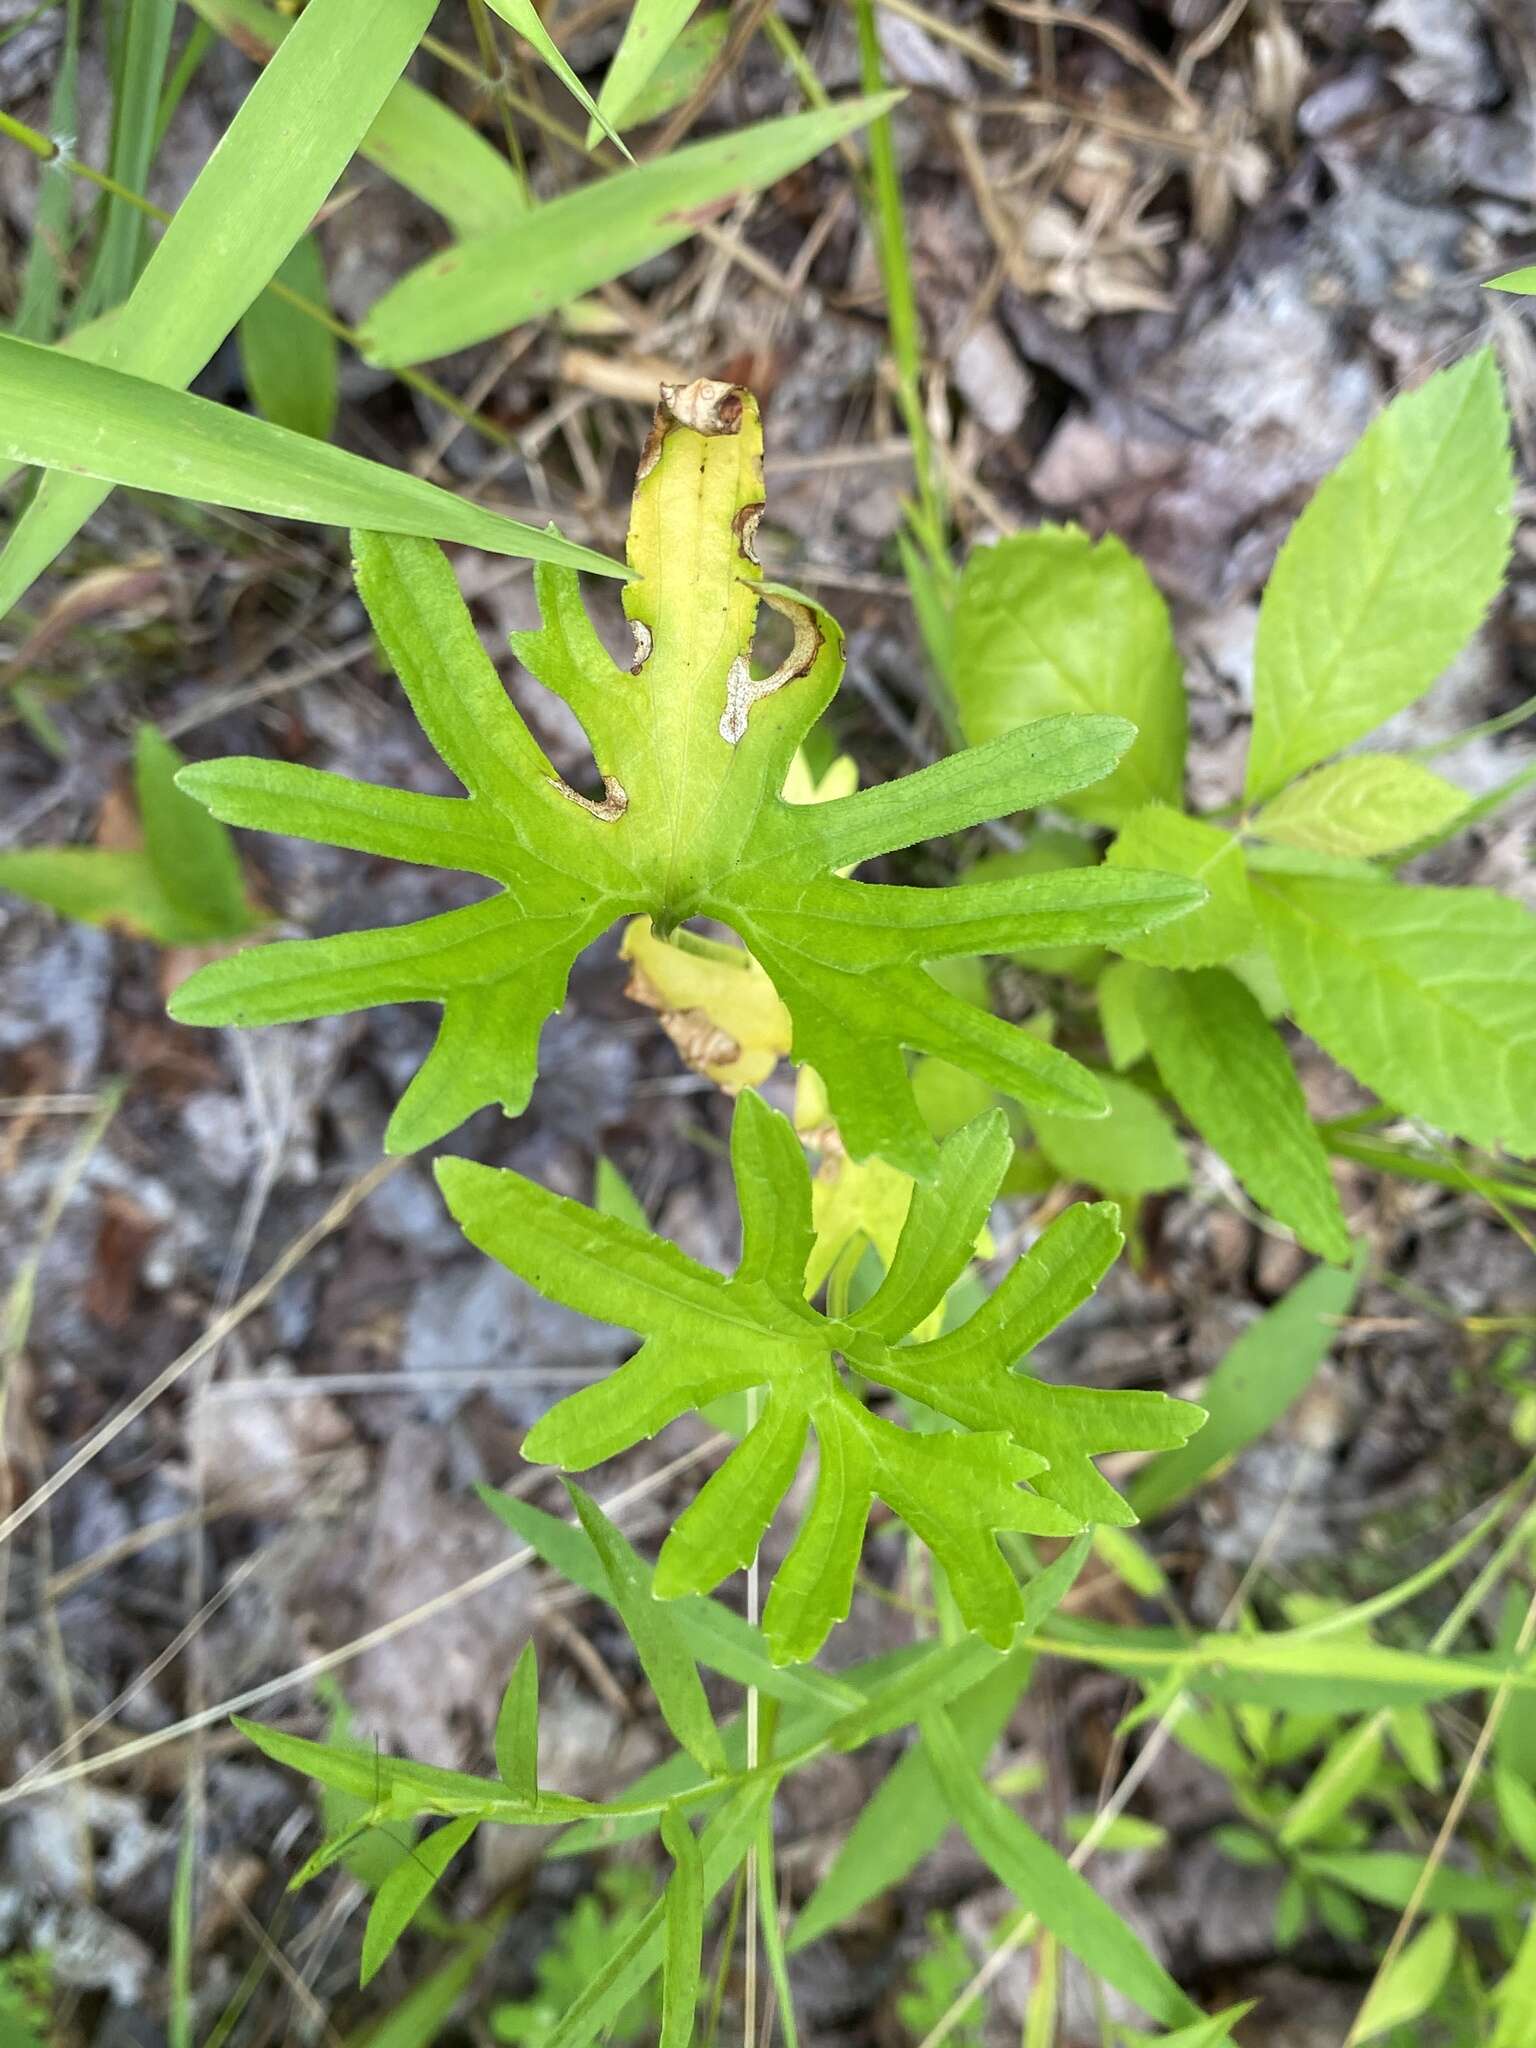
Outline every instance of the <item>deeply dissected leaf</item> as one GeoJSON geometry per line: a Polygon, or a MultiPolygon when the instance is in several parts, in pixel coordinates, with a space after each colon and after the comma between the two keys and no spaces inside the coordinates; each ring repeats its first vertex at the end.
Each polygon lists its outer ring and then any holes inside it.
{"type": "Polygon", "coordinates": [[[1111,866],[1184,875],[1206,887],[1209,899],[1194,912],[1161,930],[1124,943],[1123,951],[1134,960],[1171,969],[1188,970],[1221,965],[1253,949],[1259,936],[1250,899],[1241,843],[1233,834],[1160,803],[1132,813],[1104,857],[1111,866]]]}
{"type": "Polygon", "coordinates": [[[1309,773],[1282,791],[1253,820],[1252,829],[1265,838],[1319,853],[1364,857],[1386,854],[1440,835],[1470,807],[1467,793],[1413,760],[1383,753],[1350,757],[1309,773]]]}
{"type": "Polygon", "coordinates": [[[255,929],[260,920],[250,900],[229,834],[198,804],[176,787],[175,777],[184,760],[152,725],[141,725],[135,741],[135,791],[143,842],[139,848],[49,847],[0,851],[0,885],[76,920],[110,926],[152,938],[162,945],[192,945],[239,937],[255,929]]]}
{"type": "Polygon", "coordinates": [[[1338,1264],[1350,1256],[1350,1240],[1323,1146],[1308,1116],[1305,1100],[1284,1046],[1245,984],[1219,968],[1184,975],[1146,968],[1136,982],[1137,1009],[1161,1077],[1190,1122],[1228,1162],[1256,1201],[1292,1229],[1307,1248],[1338,1264]]]}
{"type": "Polygon", "coordinates": [[[1513,528],[1509,425],[1494,359],[1485,349],[1394,401],[1317,491],[1282,548],[1261,605],[1255,656],[1254,723],[1246,780],[1249,801],[1269,798],[1297,773],[1341,750],[1423,695],[1468,639],[1500,586],[1513,528]]]}
{"type": "MultiPolygon", "coordinates": [[[[357,151],[443,216],[456,235],[463,237],[495,230],[526,208],[526,197],[510,162],[444,101],[403,78],[392,87],[357,151]]],[[[265,64],[292,28],[292,20],[258,0],[188,0],[200,17],[256,62],[265,64]]]]}
{"type": "Polygon", "coordinates": [[[766,1393],[759,1419],[674,1525],[662,1549],[654,1585],[663,1597],[707,1591],[753,1555],[814,1431],[819,1466],[816,1492],[769,1597],[764,1626],[777,1661],[807,1659],[846,1610],[871,1502],[877,1493],[936,1554],[969,1626],[1002,1648],[1025,1611],[1018,1584],[994,1541],[1004,1529],[1068,1535],[1090,1520],[1124,1520],[1126,1508],[1090,1461],[1097,1451],[1182,1441],[1200,1412],[1156,1394],[1116,1394],[1047,1385],[1012,1371],[1015,1362],[1089,1292],[1120,1246],[1112,1212],[1081,1206],[1058,1219],[967,1323],[928,1344],[902,1344],[970,1256],[977,1207],[984,1213],[1007,1159],[1002,1116],[947,1141],[933,1185],[918,1188],[891,1272],[866,1305],[839,1323],[806,1304],[802,1277],[812,1241],[809,1174],[790,1124],[749,1093],[739,1100],[731,1145],[744,1224],[741,1266],[730,1281],[695,1264],[674,1248],[510,1174],[459,1160],[440,1161],[438,1180],[469,1238],[548,1296],[640,1333],[642,1350],[609,1378],[564,1400],[534,1427],[523,1446],[529,1458],[581,1470],[622,1451],[706,1402],[757,1387],[766,1393]],[[838,1364],[921,1402],[973,1434],[909,1432],[865,1405],[838,1364]]]}
{"type": "Polygon", "coordinates": [[[0,335],[0,380],[7,402],[0,414],[0,455],[79,483],[90,477],[274,516],[346,526],[362,522],[393,533],[426,533],[504,554],[557,561],[606,575],[618,575],[618,566],[596,552],[474,504],[426,480],[222,405],[69,354],[0,335]]]}
{"type": "Polygon", "coordinates": [[[725,197],[771,185],[871,119],[891,100],[866,99],[782,118],[680,149],[667,156],[622,170],[545,203],[502,230],[457,243],[408,272],[373,305],[361,329],[368,358],[389,366],[409,364],[460,349],[550,312],[687,239],[703,209],[725,197]]]}
{"type": "MultiPolygon", "coordinates": [[[[435,0],[311,0],[247,97],[147,261],[131,294],[108,326],[101,360],[113,370],[182,388],[201,370],[311,222],[409,60],[435,9],[435,0]]],[[[0,614],[4,614],[65,546],[108,493],[88,463],[69,463],[87,474],[54,473],[44,479],[0,554],[0,614]]],[[[15,450],[16,415],[30,407],[12,383],[20,368],[9,354],[4,369],[11,459],[42,460],[15,450]]],[[[147,488],[175,488],[166,479],[147,488]]]]}
{"type": "Polygon", "coordinates": [[[1097,543],[1075,527],[1045,527],[974,551],[966,564],[955,613],[954,686],[963,729],[973,743],[988,741],[1032,719],[1065,711],[1105,713],[1128,719],[1137,727],[1138,737],[1114,773],[1070,800],[1067,807],[1101,823],[1118,825],[1147,803],[1179,804],[1188,721],[1182,674],[1164,602],[1139,561],[1112,535],[1097,543]]]}
{"type": "Polygon", "coordinates": [[[1128,1490],[1133,1507],[1143,1519],[1157,1514],[1189,1494],[1214,1467],[1263,1434],[1305,1390],[1335,1340],[1334,1318],[1347,1314],[1360,1282],[1359,1261],[1350,1267],[1319,1266],[1241,1334],[1216,1369],[1201,1395],[1209,1420],[1196,1438],[1150,1462],[1135,1476],[1128,1490]]]}
{"type": "Polygon", "coordinates": [[[439,1040],[392,1118],[386,1143],[396,1152],[427,1144],[490,1101],[518,1113],[532,1088],[540,1027],[562,1000],[571,961],[616,919],[644,911],[664,935],[691,918],[715,919],[735,929],[768,975],[794,1021],[794,1057],[820,1072],[847,1151],[926,1176],[936,1153],[911,1093],[902,1047],[937,1054],[1025,1104],[1054,1113],[1101,1114],[1104,1101],[1087,1071],[1040,1039],[960,1000],[924,969],[927,962],[1037,943],[1120,942],[1194,906],[1201,885],[1148,873],[1091,869],[940,889],[864,885],[837,872],[872,856],[1073,793],[1111,769],[1133,736],[1123,720],[1043,719],[897,781],[816,805],[784,802],[780,793],[798,745],[829,702],[841,672],[841,635],[819,606],[761,578],[750,540],[762,507],[761,430],[748,393],[704,380],[667,389],[641,466],[627,547],[634,578],[622,594],[637,646],[628,674],[608,656],[582,608],[575,574],[546,566],[536,576],[544,625],[513,640],[521,660],[576,711],[591,743],[606,794],[587,799],[560,780],[507,698],[442,557],[425,543],[362,534],[356,541],[358,587],[430,739],[469,794],[466,800],[403,793],[272,761],[234,760],[190,770],[185,783],[222,819],[483,875],[502,886],[485,901],[415,925],[262,948],[204,971],[177,991],[174,1012],[188,1022],[261,1024],[410,999],[444,1004],[439,1040]],[[760,600],[792,623],[793,648],[771,676],[753,678],[749,655],[760,600]]]}
{"type": "Polygon", "coordinates": [[[1253,884],[1268,943],[1296,1020],[1322,1047],[1394,1108],[1416,1114],[1473,1143],[1536,1156],[1536,919],[1523,905],[1485,889],[1410,887],[1267,874],[1253,884]]]}

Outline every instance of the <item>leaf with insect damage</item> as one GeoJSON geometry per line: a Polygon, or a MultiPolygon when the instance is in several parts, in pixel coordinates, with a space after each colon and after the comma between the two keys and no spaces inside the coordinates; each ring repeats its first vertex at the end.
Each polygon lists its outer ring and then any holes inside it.
{"type": "Polygon", "coordinates": [[[813,1243],[810,1179],[791,1124],[749,1092],[737,1103],[731,1150],[744,1231],[741,1264],[729,1280],[696,1264],[670,1244],[508,1173],[456,1158],[439,1162],[439,1185],[468,1237],[547,1296],[637,1332],[645,1341],[628,1365],[558,1404],[525,1439],[527,1457],[580,1471],[630,1448],[683,1415],[725,1395],[757,1389],[764,1395],[756,1422],[674,1525],[661,1551],[653,1586],[661,1597],[706,1592],[751,1558],[798,1469],[809,1434],[817,1441],[818,1485],[766,1605],[765,1630],[777,1662],[808,1659],[847,1608],[871,1503],[878,1495],[940,1559],[967,1625],[1003,1647],[1024,1613],[1019,1585],[996,1544],[999,1531],[1069,1536],[1090,1521],[1126,1522],[1130,1511],[1091,1463],[1103,1451],[1177,1445],[1200,1422],[1200,1410],[1157,1394],[1053,1386],[1014,1371],[1015,1364],[1092,1290],[1122,1242],[1112,1207],[1080,1204],[1058,1218],[968,1322],[931,1342],[906,1343],[963,1270],[1012,1152],[1004,1115],[994,1110],[946,1140],[932,1184],[918,1187],[890,1269],[871,1299],[839,1321],[806,1303],[803,1276],[813,1243]],[[914,1399],[959,1427],[925,1434],[898,1425],[861,1398],[860,1379],[914,1399]]]}
{"type": "Polygon", "coordinates": [[[795,751],[836,690],[842,661],[839,629],[815,603],[764,579],[752,543],[763,506],[761,425],[750,393],[706,380],[665,390],[640,466],[627,547],[632,579],[622,592],[636,647],[627,673],[605,651],[581,603],[576,575],[545,564],[536,575],[543,626],[513,638],[518,657],[577,714],[591,743],[604,794],[588,797],[561,780],[508,700],[440,553],[424,541],[365,533],[356,539],[358,587],[430,739],[469,794],[454,799],[379,788],[287,763],[235,759],[188,770],[182,782],[221,819],[488,877],[498,893],[424,923],[259,948],[205,970],[178,990],[173,1013],[197,1024],[269,1024],[409,999],[439,1002],[445,1011],[437,1043],[394,1114],[386,1142],[397,1153],[427,1144],[491,1101],[519,1113],[533,1084],[541,1024],[560,1005],[575,956],[617,919],[643,911],[664,936],[692,918],[733,927],[765,970],[793,1020],[793,1056],[818,1068],[849,1154],[880,1157],[923,1179],[937,1159],[908,1082],[903,1048],[940,1055],[1029,1107],[1060,1114],[1101,1115],[1104,1101],[1091,1075],[1064,1053],[950,994],[926,969],[941,958],[1134,938],[1204,900],[1199,883],[1142,871],[1085,868],[940,889],[863,884],[838,872],[874,856],[1058,799],[1109,772],[1135,735],[1120,718],[1057,716],[1023,726],[897,781],[812,806],[784,800],[795,751]],[[760,604],[788,622],[791,648],[769,675],[754,674],[751,651],[760,604]]]}

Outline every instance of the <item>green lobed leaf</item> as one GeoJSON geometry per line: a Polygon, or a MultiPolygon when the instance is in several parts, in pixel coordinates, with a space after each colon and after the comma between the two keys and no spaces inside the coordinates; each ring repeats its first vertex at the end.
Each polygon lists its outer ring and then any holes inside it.
{"type": "MultiPolygon", "coordinates": [[[[280,297],[262,292],[242,317],[238,332],[243,372],[248,390],[264,417],[276,425],[326,441],[334,429],[338,404],[338,351],[335,338],[323,324],[280,297]]],[[[324,265],[315,236],[303,236],[278,270],[278,279],[312,303],[328,310],[329,300],[324,265]]]]}
{"type": "Polygon", "coordinates": [[[1484,889],[1415,887],[1268,875],[1255,880],[1255,896],[1270,949],[1296,1020],[1324,1049],[1390,1105],[1478,1144],[1536,1157],[1536,918],[1519,903],[1484,889]]]}
{"type": "Polygon", "coordinates": [[[1148,968],[1136,984],[1137,1009],[1162,1080],[1194,1127],[1231,1166],[1257,1203],[1293,1230],[1304,1247],[1338,1264],[1350,1258],[1351,1242],[1327,1160],[1283,1044],[1245,984],[1220,968],[1182,975],[1148,968]]]}
{"type": "Polygon", "coordinates": [[[1195,2023],[1204,2017],[1122,1918],[1066,1860],[981,1782],[946,1714],[938,1711],[923,1718],[923,1737],[954,1816],[979,1855],[1020,1904],[1093,1972],[1166,2026],[1195,2023]]]}
{"type": "MultiPolygon", "coordinates": [[[[353,0],[311,0],[254,86],[148,259],[133,291],[108,326],[102,360],[112,371],[183,388],[206,364],[312,221],[409,59],[435,11],[435,0],[377,0],[363,8],[353,0]]],[[[0,616],[7,612],[30,583],[50,564],[108,493],[88,463],[69,460],[65,467],[86,472],[45,477],[0,554],[0,616]]],[[[7,426],[16,435],[16,415],[32,408],[16,381],[22,373],[11,342],[4,357],[7,426]]],[[[17,451],[14,438],[6,444],[13,460],[43,461],[17,451]]]]}
{"type": "Polygon", "coordinates": [[[874,117],[895,95],[791,115],[677,150],[670,155],[618,172],[551,200],[501,231],[458,242],[409,271],[373,305],[362,325],[362,346],[369,360],[391,367],[419,363],[503,333],[525,321],[540,318],[689,238],[702,210],[725,198],[771,185],[874,117]]]}
{"type": "MultiPolygon", "coordinates": [[[[1090,1519],[1124,1520],[1127,1510],[1090,1461],[1099,1451],[1182,1441],[1199,1412],[1162,1396],[1053,1387],[1012,1371],[1013,1364],[1088,1293],[1120,1245],[1112,1213],[1082,1207],[1064,1214],[962,1327],[923,1345],[879,1334],[880,1310],[862,1323],[829,1321],[804,1301],[801,1277],[763,1252],[771,1203],[781,1201],[798,1244],[809,1205],[809,1174],[801,1156],[797,1194],[783,1164],[746,1196],[743,1269],[731,1281],[696,1265],[671,1246],[512,1175],[459,1160],[440,1161],[437,1174],[450,1208],[471,1240],[546,1295],[641,1334],[642,1349],[612,1376],[561,1401],[527,1436],[525,1456],[579,1470],[618,1453],[709,1401],[756,1387],[766,1394],[758,1421],[677,1522],[662,1549],[654,1586],[663,1597],[708,1591],[754,1548],[793,1473],[806,1429],[817,1438],[818,1476],[814,1497],[770,1593],[764,1627],[776,1662],[808,1659],[845,1611],[871,1501],[877,1493],[936,1554],[967,1624],[1002,1649],[1025,1613],[1025,1600],[994,1539],[1000,1530],[1069,1535],[1090,1519]],[[921,1401],[974,1434],[908,1432],[865,1407],[837,1366],[840,1358],[863,1376],[921,1401]]],[[[750,1092],[738,1100],[731,1149],[750,1192],[756,1165],[782,1149],[781,1119],[750,1092]]],[[[959,1160],[975,1172],[976,1134],[967,1128],[946,1144],[938,1184],[953,1185],[959,1160]]],[[[932,1223],[919,1216],[913,1228],[931,1242],[932,1223]]]]}
{"type": "Polygon", "coordinates": [[[1172,969],[1187,970],[1221,965],[1253,949],[1259,936],[1250,900],[1242,844],[1232,833],[1186,815],[1167,805],[1156,803],[1130,814],[1104,857],[1109,865],[1134,870],[1152,870],[1186,876],[1207,889],[1207,901],[1188,915],[1148,935],[1124,941],[1119,949],[1132,960],[1172,969]]]}
{"type": "Polygon", "coordinates": [[[1493,353],[1484,349],[1393,402],[1318,490],[1287,539],[1262,599],[1255,654],[1254,721],[1245,792],[1250,802],[1271,797],[1292,777],[1361,738],[1425,692],[1475,631],[1503,578],[1513,527],[1509,423],[1493,353]]]}
{"type": "MultiPolygon", "coordinates": [[[[527,200],[511,163],[444,101],[403,78],[391,88],[357,151],[444,218],[455,234],[462,237],[493,231],[527,208],[527,200]]],[[[199,16],[256,63],[266,63],[291,30],[293,20],[256,0],[188,0],[199,16]]]]}
{"type": "Polygon", "coordinates": [[[1145,1520],[1187,1497],[1209,1472],[1267,1431],[1303,1393],[1334,1343],[1336,1319],[1348,1313],[1361,1280],[1363,1263],[1357,1258],[1349,1267],[1319,1266],[1244,1331],[1220,1362],[1201,1394],[1210,1419],[1196,1438],[1150,1462],[1136,1474],[1127,1491],[1134,1510],[1145,1520]]]}
{"type": "Polygon", "coordinates": [[[380,1886],[369,1912],[362,1943],[360,1983],[366,1986],[388,1958],[456,1854],[468,1843],[479,1823],[474,1817],[451,1821],[419,1840],[412,1851],[397,1863],[380,1886]]]}
{"type": "MultiPolygon", "coordinates": [[[[425,533],[503,554],[560,562],[608,576],[622,573],[608,558],[544,530],[507,518],[411,474],[195,396],[69,354],[0,335],[0,376],[8,401],[0,420],[0,456],[80,480],[89,477],[272,516],[345,526],[361,524],[392,533],[425,533]]],[[[31,512],[15,528],[21,535],[31,512]]]]}
{"type": "Polygon", "coordinates": [[[966,1002],[927,970],[927,963],[1042,943],[1121,943],[1193,907],[1200,885],[1150,873],[1085,868],[940,889],[861,884],[839,872],[863,859],[1078,790],[1111,768],[1134,735],[1122,719],[1047,718],[895,782],[824,804],[791,804],[781,794],[798,746],[833,696],[841,671],[841,634],[813,602],[762,580],[750,541],[763,501],[760,422],[745,390],[703,380],[666,390],[642,463],[626,550],[634,577],[623,593],[639,656],[627,673],[604,650],[583,608],[575,573],[545,565],[535,575],[543,625],[513,638],[516,654],[583,722],[606,794],[598,803],[563,784],[511,704],[440,553],[422,541],[356,535],[358,589],[428,736],[469,795],[464,799],[405,794],[282,763],[241,760],[201,766],[185,782],[221,819],[488,876],[500,893],[422,924],[267,947],[209,968],[178,990],[173,1011],[186,1022],[261,1024],[415,999],[444,1005],[439,1039],[389,1124],[391,1151],[429,1144],[488,1102],[519,1113],[533,1084],[541,1025],[562,1002],[571,962],[608,925],[643,911],[663,937],[687,919],[717,918],[743,937],[793,1018],[793,1056],[821,1073],[845,1149],[856,1162],[875,1155],[919,1179],[933,1173],[937,1148],[914,1098],[903,1049],[940,1056],[1025,1105],[1058,1114],[1102,1114],[1103,1097],[1089,1072],[1035,1035],[966,1002]],[[753,678],[749,660],[760,602],[790,620],[794,646],[772,676],[753,678]]]}
{"type": "Polygon", "coordinates": [[[1309,773],[1287,787],[1251,820],[1251,829],[1261,837],[1310,851],[1356,857],[1383,855],[1444,834],[1469,809],[1468,793],[1409,758],[1384,754],[1352,756],[1309,773]]]}
{"type": "Polygon", "coordinates": [[[1182,674],[1164,602],[1140,562],[1113,535],[1095,543],[1078,528],[1046,526],[973,551],[964,570],[954,616],[954,687],[966,738],[980,743],[1051,712],[1106,713],[1131,720],[1139,736],[1115,773],[1066,804],[1086,818],[1116,826],[1147,803],[1180,803],[1188,720],[1182,674]]]}

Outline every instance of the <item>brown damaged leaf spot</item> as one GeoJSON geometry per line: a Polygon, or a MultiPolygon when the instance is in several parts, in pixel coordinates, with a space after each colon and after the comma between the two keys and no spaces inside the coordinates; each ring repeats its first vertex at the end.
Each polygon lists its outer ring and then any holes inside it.
{"type": "Polygon", "coordinates": [[[746,397],[741,387],[719,380],[700,378],[685,384],[664,383],[637,466],[636,487],[654,470],[667,436],[677,424],[709,437],[740,433],[746,397]]]}
{"type": "Polygon", "coordinates": [[[559,776],[550,779],[561,794],[600,821],[614,822],[622,818],[628,807],[627,793],[617,779],[611,776],[603,776],[605,796],[602,800],[590,799],[574,789],[559,776]]]}
{"type": "Polygon", "coordinates": [[[701,1008],[669,1009],[665,997],[638,963],[633,963],[625,994],[635,1002],[656,1012],[661,1026],[686,1066],[714,1081],[728,1095],[738,1094],[744,1082],[724,1072],[741,1059],[743,1047],[701,1008]]]}
{"type": "Polygon", "coordinates": [[[640,620],[633,618],[630,622],[636,656],[628,671],[633,676],[639,676],[653,649],[654,639],[650,627],[640,620]]]}
{"type": "Polygon", "coordinates": [[[744,737],[751,706],[810,672],[823,643],[823,634],[810,610],[804,605],[766,590],[762,592],[763,601],[791,622],[794,629],[794,643],[784,661],[767,678],[753,679],[746,656],[736,658],[727,676],[727,702],[718,727],[722,738],[733,747],[744,737]]]}
{"type": "Polygon", "coordinates": [[[755,545],[756,534],[765,510],[765,504],[760,501],[753,504],[743,505],[735,515],[732,524],[739,552],[745,560],[755,567],[760,565],[755,545]]]}

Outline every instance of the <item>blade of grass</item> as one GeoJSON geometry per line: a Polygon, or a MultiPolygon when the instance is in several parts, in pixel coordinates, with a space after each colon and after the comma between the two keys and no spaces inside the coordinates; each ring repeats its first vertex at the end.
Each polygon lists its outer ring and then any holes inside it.
{"type": "MultiPolygon", "coordinates": [[[[365,8],[350,0],[311,0],[238,112],[171,222],[111,327],[110,361],[117,370],[182,387],[202,368],[311,222],[408,61],[434,11],[434,0],[374,0],[365,8]]],[[[4,615],[106,498],[109,487],[84,475],[46,477],[0,554],[0,615],[4,615]]]]}
{"type": "MultiPolygon", "coordinates": [[[[327,441],[334,430],[339,398],[337,344],[326,325],[306,316],[293,300],[263,291],[243,316],[238,332],[241,361],[248,392],[267,421],[327,441]]],[[[327,304],[327,282],[319,246],[313,234],[301,238],[279,269],[278,278],[308,304],[327,304]]]]}
{"type": "MultiPolygon", "coordinates": [[[[443,101],[403,78],[392,87],[357,151],[441,215],[459,238],[494,231],[527,206],[526,197],[512,166],[480,133],[443,101]]],[[[255,62],[265,65],[292,29],[294,22],[256,0],[187,0],[201,18],[255,62]]]]}
{"type": "Polygon", "coordinates": [[[636,0],[630,10],[620,44],[609,65],[586,136],[586,146],[590,150],[604,132],[611,133],[624,122],[630,110],[694,12],[696,0],[636,0]]]}
{"type": "MultiPolygon", "coordinates": [[[[153,155],[159,106],[175,13],[175,0],[126,0],[114,71],[113,119],[109,162],[111,177],[126,191],[143,195],[153,155]]],[[[140,266],[143,243],[143,222],[137,211],[116,195],[107,200],[104,223],[80,309],[85,318],[120,303],[131,290],[140,266]]]]}
{"type": "Polygon", "coordinates": [[[407,274],[372,307],[362,328],[363,348],[371,360],[388,366],[415,363],[459,349],[546,314],[684,240],[693,232],[695,212],[731,195],[771,185],[893,102],[888,96],[772,121],[693,146],[672,156],[606,177],[534,210],[526,219],[501,233],[455,244],[407,274]]]}
{"type": "Polygon", "coordinates": [[[611,142],[628,158],[630,154],[622,139],[593,100],[549,33],[531,0],[486,0],[491,9],[529,43],[542,61],[560,80],[611,142]]]}
{"type": "Polygon", "coordinates": [[[70,482],[89,477],[272,516],[456,541],[500,554],[557,562],[611,577],[626,574],[619,565],[558,535],[499,515],[422,479],[201,398],[69,356],[59,350],[0,336],[0,457],[65,473],[70,482]]]}
{"type": "MultiPolygon", "coordinates": [[[[71,180],[67,170],[55,160],[41,173],[14,332],[26,340],[51,341],[58,331],[63,292],[64,261],[73,239],[71,180]]],[[[67,0],[62,43],[50,101],[49,122],[54,137],[73,135],[76,131],[80,0],[67,0]]]]}

